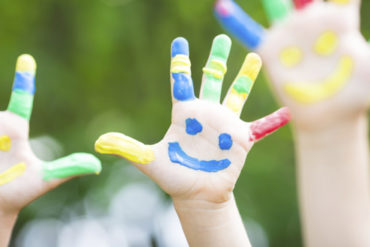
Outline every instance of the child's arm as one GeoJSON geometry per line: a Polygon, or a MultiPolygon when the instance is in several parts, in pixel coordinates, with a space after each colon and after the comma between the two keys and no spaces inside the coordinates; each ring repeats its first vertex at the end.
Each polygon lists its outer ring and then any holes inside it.
{"type": "Polygon", "coordinates": [[[22,208],[45,193],[75,176],[83,175],[93,173],[99,173],[101,169],[100,161],[91,154],[78,153],[53,161],[44,162],[37,158],[31,149],[28,141],[29,123],[33,105],[33,99],[35,91],[35,78],[36,64],[33,58],[28,55],[23,55],[18,58],[13,90],[7,111],[0,112],[0,246],[7,246],[14,225],[18,214],[22,208]]]}
{"type": "Polygon", "coordinates": [[[304,236],[307,246],[370,246],[370,209],[368,167],[369,161],[368,157],[367,110],[369,104],[370,72],[368,65],[370,61],[370,50],[368,44],[359,31],[359,0],[337,1],[329,1],[295,0],[297,10],[293,9],[292,1],[282,0],[264,0],[267,12],[274,25],[267,31],[255,22],[232,1],[222,0],[216,3],[216,15],[224,26],[248,47],[257,50],[261,55],[276,93],[285,105],[289,106],[294,120],[294,127],[298,165],[300,199],[304,236]]]}
{"type": "Polygon", "coordinates": [[[195,200],[191,201],[174,200],[174,204],[189,244],[189,246],[197,246],[201,247],[214,246],[235,246],[246,247],[251,246],[235,201],[233,195],[228,201],[221,203],[215,203],[204,201],[195,200]]]}
{"type": "Polygon", "coordinates": [[[249,54],[246,59],[241,70],[221,105],[220,100],[223,77],[226,72],[226,64],[231,45],[230,39],[224,35],[220,35],[214,40],[209,60],[204,69],[203,81],[199,100],[195,97],[191,75],[188,44],[184,38],[178,38],[172,44],[171,81],[173,107],[172,112],[172,123],[164,138],[159,143],[152,145],[145,145],[122,134],[116,133],[108,133],[100,137],[96,143],[96,150],[101,153],[119,155],[129,160],[139,169],[150,177],[166,192],[172,197],[188,241],[191,246],[207,247],[228,246],[250,246],[243,224],[234,200],[233,189],[244,164],[247,154],[255,142],[287,123],[289,119],[289,113],[287,109],[282,109],[264,119],[249,123],[242,121],[239,116],[261,66],[260,58],[255,54],[249,54]]]}
{"type": "Polygon", "coordinates": [[[303,222],[308,246],[370,246],[370,212],[368,166],[369,162],[368,155],[368,119],[364,113],[351,119],[344,120],[325,129],[314,131],[296,130],[296,144],[298,164],[298,172],[303,222]]]}

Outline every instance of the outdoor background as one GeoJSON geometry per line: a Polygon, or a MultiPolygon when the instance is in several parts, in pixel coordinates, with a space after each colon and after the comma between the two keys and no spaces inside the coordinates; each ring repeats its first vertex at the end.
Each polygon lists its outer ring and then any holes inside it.
{"type": "MultiPolygon", "coordinates": [[[[213,38],[224,31],[213,16],[213,0],[26,0],[0,0],[0,107],[6,109],[11,90],[15,64],[17,56],[23,53],[31,53],[38,62],[36,95],[30,133],[34,150],[45,159],[53,159],[74,152],[94,152],[94,141],[102,134],[108,131],[122,132],[145,143],[155,143],[163,137],[170,123],[171,102],[169,77],[170,57],[170,44],[175,37],[182,36],[189,40],[195,91],[199,92],[202,69],[207,59],[213,38]]],[[[149,242],[160,246],[181,246],[181,240],[174,237],[179,235],[173,211],[167,209],[168,198],[152,183],[122,159],[96,154],[103,161],[103,171],[100,176],[90,176],[73,180],[39,199],[23,210],[15,227],[12,246],[82,246],[91,240],[90,246],[149,246],[149,242]],[[168,240],[171,236],[175,239],[172,243],[168,240]]],[[[289,125],[256,145],[249,154],[245,167],[235,189],[237,203],[255,246],[288,247],[302,246],[295,180],[294,150],[291,130],[289,125]]],[[[268,83],[261,73],[241,117],[245,120],[254,120],[276,110],[279,106],[271,92],[268,83]]],[[[247,51],[234,39],[224,86],[224,94],[240,67],[247,51]]],[[[257,20],[267,27],[268,23],[260,0],[240,0],[236,1],[257,20]]],[[[365,37],[370,38],[369,17],[364,15],[370,12],[370,2],[363,0],[362,15],[362,27],[365,37]]]]}

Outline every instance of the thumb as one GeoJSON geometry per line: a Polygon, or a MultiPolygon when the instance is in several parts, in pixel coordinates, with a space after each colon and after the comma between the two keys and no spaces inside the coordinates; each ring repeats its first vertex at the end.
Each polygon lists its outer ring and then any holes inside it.
{"type": "Polygon", "coordinates": [[[43,163],[42,168],[43,174],[43,178],[45,181],[49,181],[52,179],[62,179],[71,177],[76,176],[91,174],[98,174],[101,172],[102,168],[100,160],[95,157],[94,155],[85,153],[75,153],[68,156],[59,159],[54,161],[48,162],[43,163]]]}
{"type": "Polygon", "coordinates": [[[100,153],[104,154],[108,154],[117,155],[122,157],[132,162],[142,164],[148,164],[155,160],[154,152],[152,148],[134,139],[120,133],[115,133],[107,133],[99,137],[95,144],[95,150],[100,153]]]}

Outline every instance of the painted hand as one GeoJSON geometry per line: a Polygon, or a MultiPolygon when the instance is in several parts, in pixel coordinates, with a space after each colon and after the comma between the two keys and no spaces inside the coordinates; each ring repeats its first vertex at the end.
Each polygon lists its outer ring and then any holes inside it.
{"type": "Polygon", "coordinates": [[[231,46],[231,41],[227,36],[221,35],[215,38],[209,59],[204,70],[203,81],[199,100],[195,97],[191,75],[188,42],[182,38],[177,38],[172,44],[171,79],[173,104],[172,113],[172,123],[163,140],[154,145],[145,145],[122,134],[116,133],[107,133],[98,139],[95,145],[97,152],[122,156],[130,161],[151,178],[166,192],[174,198],[182,200],[203,200],[211,202],[223,202],[229,199],[245,161],[247,154],[255,142],[287,123],[289,119],[289,111],[284,108],[263,119],[250,123],[242,121],[239,116],[261,66],[261,59],[255,54],[249,54],[222,104],[219,103],[223,78],[226,71],[226,64],[231,46]]]}
{"type": "Polygon", "coordinates": [[[34,59],[28,55],[23,55],[18,58],[13,90],[7,111],[0,112],[0,212],[11,213],[16,213],[32,201],[48,191],[75,176],[93,173],[99,173],[101,169],[100,161],[90,154],[78,153],[69,156],[52,162],[43,162],[36,157],[30,147],[28,142],[29,122],[32,109],[35,87],[34,83],[36,66],[34,59]]]}
{"type": "Polygon", "coordinates": [[[294,0],[296,10],[292,10],[292,0],[263,0],[267,13],[274,25],[267,31],[254,21],[235,3],[231,0],[219,0],[215,6],[216,15],[224,27],[239,39],[245,46],[258,52],[262,57],[276,92],[284,104],[288,105],[296,122],[300,126],[309,128],[313,127],[328,126],[366,111],[369,101],[370,79],[370,71],[368,67],[370,60],[370,50],[368,44],[359,31],[360,21],[360,0],[330,0],[326,2],[319,0],[294,0]]]}

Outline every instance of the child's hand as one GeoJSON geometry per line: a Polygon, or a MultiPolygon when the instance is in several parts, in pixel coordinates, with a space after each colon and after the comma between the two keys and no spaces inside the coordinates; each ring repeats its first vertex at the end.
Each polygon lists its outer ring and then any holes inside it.
{"type": "Polygon", "coordinates": [[[239,116],[261,66],[260,58],[255,54],[249,54],[222,104],[219,103],[223,78],[226,71],[226,63],[231,45],[230,39],[223,34],[215,38],[210,56],[204,71],[201,93],[199,99],[195,97],[191,75],[188,42],[182,38],[175,39],[172,45],[171,78],[173,106],[172,113],[172,123],[163,140],[154,145],[145,145],[122,134],[116,133],[107,133],[98,139],[95,146],[98,152],[121,156],[129,160],[138,168],[159,184],[161,188],[175,199],[184,201],[196,200],[214,203],[221,203],[229,200],[248,153],[254,143],[285,124],[289,121],[289,113],[286,107],[263,119],[250,123],[242,121],[239,116]]]}
{"type": "Polygon", "coordinates": [[[216,15],[226,29],[233,33],[246,46],[257,51],[262,57],[276,92],[284,104],[288,105],[296,122],[297,126],[308,129],[326,127],[365,112],[369,103],[370,73],[368,66],[370,62],[370,52],[369,45],[361,34],[359,28],[360,24],[359,15],[360,0],[333,0],[329,1],[295,0],[297,10],[293,10],[290,1],[282,0],[264,0],[268,15],[273,22],[272,28],[265,30],[245,13],[232,0],[219,0],[216,5],[216,15]]]}
{"type": "MultiPolygon", "coordinates": [[[[45,162],[38,159],[32,151],[28,141],[29,123],[29,119],[31,114],[35,87],[34,83],[36,66],[34,59],[28,55],[23,55],[18,58],[12,95],[7,111],[0,112],[0,216],[11,214],[16,214],[29,203],[48,191],[75,176],[93,173],[99,173],[101,169],[100,161],[90,154],[80,153],[73,154],[67,157],[51,162],[45,162]]],[[[0,228],[6,229],[7,227],[0,223],[0,228]]],[[[5,236],[0,235],[0,239],[5,236]]]]}

